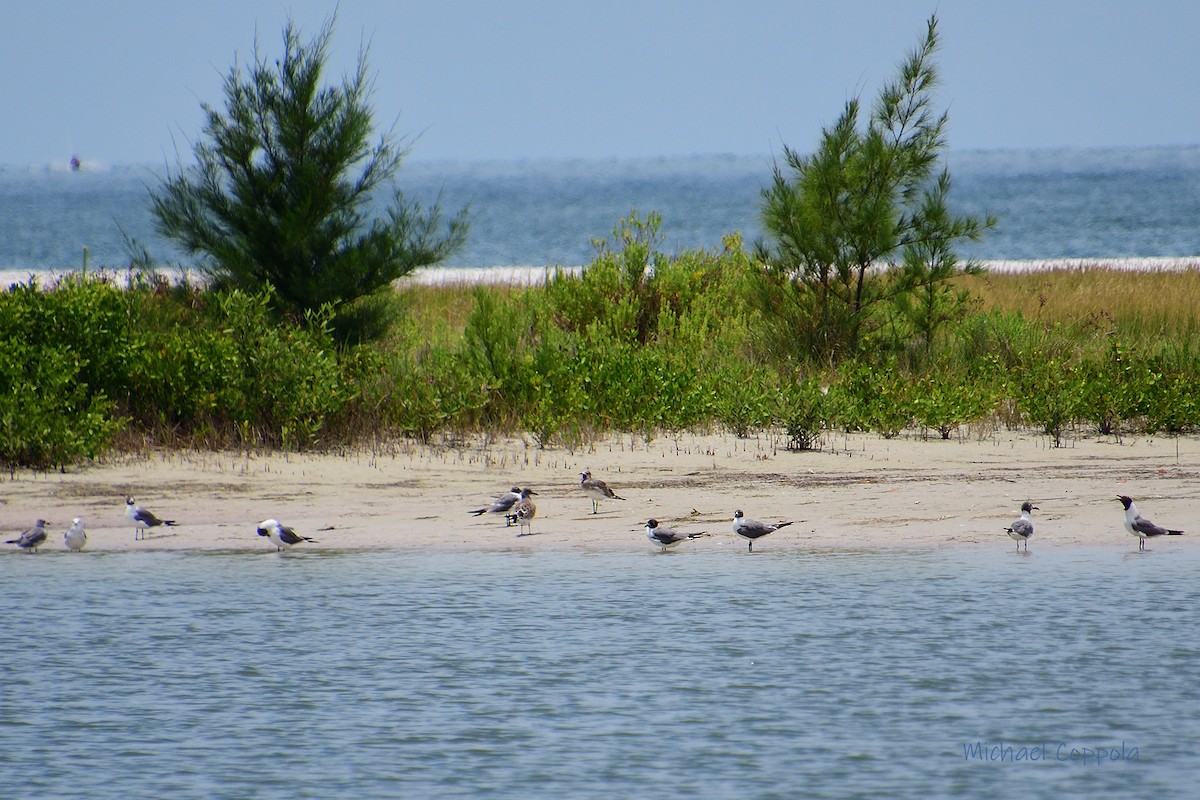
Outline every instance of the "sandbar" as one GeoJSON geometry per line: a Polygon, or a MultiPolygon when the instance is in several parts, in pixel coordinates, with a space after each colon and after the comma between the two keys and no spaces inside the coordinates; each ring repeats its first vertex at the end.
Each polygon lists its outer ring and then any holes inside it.
{"type": "MultiPolygon", "coordinates": [[[[1058,448],[1046,437],[1024,432],[998,431],[985,435],[927,439],[915,433],[887,439],[871,434],[828,434],[820,450],[789,452],[784,436],[685,433],[646,441],[638,435],[614,435],[578,449],[546,448],[519,437],[433,444],[406,441],[334,453],[253,453],[161,451],[48,473],[22,471],[4,478],[0,533],[15,535],[43,517],[51,536],[41,552],[65,552],[61,535],[75,517],[83,518],[90,538],[85,553],[120,551],[274,551],[269,541],[256,535],[257,521],[273,517],[318,541],[296,549],[333,551],[372,549],[654,551],[643,530],[649,517],[683,531],[709,534],[680,548],[746,553],[746,543],[731,533],[733,510],[766,522],[794,523],[755,544],[755,553],[785,550],[878,550],[975,546],[1015,550],[1004,530],[1025,499],[1038,505],[1030,549],[1093,546],[1137,550],[1137,539],[1124,530],[1118,494],[1132,495],[1145,517],[1196,535],[1154,540],[1148,547],[1162,553],[1200,543],[1200,526],[1192,525],[1200,491],[1200,439],[1184,437],[1069,438],[1058,448]],[[495,515],[471,515],[513,484],[535,489],[538,511],[528,536],[495,515]],[[178,522],[138,540],[124,513],[126,494],[157,515],[178,522]],[[601,502],[597,515],[577,484],[584,469],[607,481],[624,500],[601,502]]],[[[0,555],[21,554],[14,545],[1,545],[0,555]]]]}

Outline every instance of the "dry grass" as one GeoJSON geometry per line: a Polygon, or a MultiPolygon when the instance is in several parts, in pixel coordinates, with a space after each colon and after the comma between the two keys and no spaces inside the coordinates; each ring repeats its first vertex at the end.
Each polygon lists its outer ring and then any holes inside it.
{"type": "MultiPolygon", "coordinates": [[[[1086,267],[1019,272],[995,272],[957,278],[957,285],[968,290],[977,300],[979,311],[1019,312],[1027,318],[1047,324],[1105,332],[1120,331],[1129,337],[1185,337],[1200,334],[1200,270],[1132,270],[1086,267]]],[[[458,341],[475,304],[474,293],[480,284],[465,278],[433,284],[407,283],[397,287],[397,297],[418,338],[427,344],[449,346],[458,341]]],[[[499,282],[487,284],[488,290],[506,297],[526,291],[527,285],[499,282]]]]}
{"type": "Polygon", "coordinates": [[[989,273],[958,278],[958,284],[977,298],[983,311],[1020,312],[1027,318],[1050,324],[1060,323],[1069,326],[1096,326],[1135,335],[1152,336],[1167,333],[1177,335],[1196,331],[1200,325],[1200,270],[1168,271],[1164,270],[1132,271],[1111,269],[1081,268],[1015,273],[989,273]]]}
{"type": "MultiPolygon", "coordinates": [[[[431,285],[415,284],[401,285],[396,290],[399,303],[406,319],[411,320],[412,328],[420,342],[432,346],[450,346],[460,340],[469,317],[475,306],[474,293],[480,284],[462,280],[431,285]]],[[[524,287],[511,285],[489,284],[486,288],[504,298],[523,291],[524,287]]]]}

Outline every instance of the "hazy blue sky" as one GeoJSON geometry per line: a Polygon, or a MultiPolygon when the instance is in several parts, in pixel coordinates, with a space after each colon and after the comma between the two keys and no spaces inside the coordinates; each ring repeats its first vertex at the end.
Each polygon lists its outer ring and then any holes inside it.
{"type": "MultiPolygon", "coordinates": [[[[377,123],[416,135],[413,159],[631,156],[777,153],[784,143],[805,151],[853,94],[868,100],[922,36],[928,15],[937,12],[942,37],[940,102],[950,109],[950,143],[956,149],[1200,143],[1200,4],[1190,0],[822,0],[596,0],[436,0],[341,0],[333,46],[334,77],[352,67],[361,44],[369,39],[377,123]]],[[[63,162],[72,155],[108,164],[172,161],[202,129],[200,101],[222,104],[221,83],[235,59],[250,62],[256,36],[265,55],[280,51],[280,32],[289,15],[310,35],[335,8],[334,0],[112,0],[11,0],[4,4],[0,29],[0,164],[63,162]]]]}

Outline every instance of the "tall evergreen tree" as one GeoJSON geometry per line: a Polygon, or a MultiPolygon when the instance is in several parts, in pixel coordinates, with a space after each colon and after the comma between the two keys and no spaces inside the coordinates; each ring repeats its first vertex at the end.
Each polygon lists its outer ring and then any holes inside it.
{"type": "Polygon", "coordinates": [[[356,70],[331,87],[321,83],[334,24],[331,18],[308,44],[290,20],[283,31],[284,54],[275,61],[262,56],[255,45],[254,64],[247,75],[235,64],[224,81],[225,109],[202,104],[207,119],[203,138],[194,145],[195,167],[179,167],[150,198],[158,232],[181,243],[217,284],[256,290],[269,283],[282,306],[297,313],[329,304],[335,307],[372,293],[415,268],[439,262],[463,243],[467,229],[465,209],[444,225],[439,205],[427,209],[407,201],[393,180],[407,151],[388,132],[375,137],[365,50],[360,52],[356,70]],[[371,206],[387,188],[394,194],[383,215],[371,216],[371,206]]]}
{"type": "Polygon", "coordinates": [[[856,355],[885,319],[884,308],[898,308],[923,337],[932,337],[932,330],[959,299],[946,284],[961,269],[952,246],[963,239],[977,239],[995,220],[953,215],[948,209],[949,173],[935,171],[946,142],[947,115],[932,110],[932,92],[938,79],[933,59],[938,43],[936,17],[930,17],[924,42],[901,64],[898,78],[882,87],[866,127],[860,126],[860,99],[850,99],[838,120],[823,132],[816,152],[808,156],[784,146],[786,168],[776,165],[772,185],[763,191],[762,221],[768,241],[757,248],[763,267],[762,309],[791,335],[773,338],[777,347],[804,350],[780,355],[829,361],[856,355]]]}

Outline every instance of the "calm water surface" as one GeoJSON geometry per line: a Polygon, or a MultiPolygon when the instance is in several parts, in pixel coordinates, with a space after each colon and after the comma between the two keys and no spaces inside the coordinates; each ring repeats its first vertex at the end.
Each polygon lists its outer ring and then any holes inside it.
{"type": "Polygon", "coordinates": [[[1185,797],[1200,773],[1200,714],[1197,549],[1160,544],[1143,556],[1130,549],[1038,550],[1019,556],[1005,546],[905,552],[619,553],[248,553],[4,554],[0,571],[10,607],[0,628],[2,795],[22,798],[703,797],[1185,797]],[[1127,760],[1071,760],[1071,751],[1122,748],[1127,760]],[[1020,758],[1040,747],[1041,762],[1020,758]]]}

